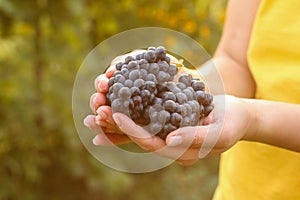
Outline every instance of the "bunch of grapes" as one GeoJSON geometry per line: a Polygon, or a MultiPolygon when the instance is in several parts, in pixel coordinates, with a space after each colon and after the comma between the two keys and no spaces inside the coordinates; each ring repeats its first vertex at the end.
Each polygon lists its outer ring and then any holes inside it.
{"type": "Polygon", "coordinates": [[[120,62],[116,64],[116,70],[113,75],[109,80],[109,90],[106,95],[107,99],[107,104],[111,106],[113,111],[123,113],[130,117],[134,122],[145,127],[150,132],[157,135],[163,139],[171,132],[180,127],[197,125],[200,119],[204,118],[212,111],[213,107],[212,103],[213,97],[210,93],[205,93],[205,85],[198,78],[194,78],[189,74],[183,74],[179,75],[177,83],[173,81],[178,72],[178,67],[170,62],[171,58],[167,56],[166,49],[162,46],[158,47],[150,47],[145,51],[135,56],[127,56],[124,62],[120,62]]]}

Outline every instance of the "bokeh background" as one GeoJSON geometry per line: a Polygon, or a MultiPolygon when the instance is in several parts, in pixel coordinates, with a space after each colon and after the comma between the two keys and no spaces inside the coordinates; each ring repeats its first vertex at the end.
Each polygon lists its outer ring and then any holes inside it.
{"type": "Polygon", "coordinates": [[[220,37],[225,15],[226,0],[185,0],[177,1],[173,0],[155,1],[142,0],[138,1],[130,0],[25,0],[0,0],[0,200],[7,200],[61,200],[79,200],[86,199],[117,200],[121,199],[138,200],[154,199],[158,200],[169,199],[177,200],[188,199],[211,199],[218,180],[218,157],[206,158],[189,167],[183,167],[175,163],[168,167],[158,171],[144,174],[129,174],[116,171],[106,167],[89,154],[82,144],[76,131],[72,115],[72,89],[77,70],[85,57],[100,42],[113,35],[129,29],[148,26],[165,27],[185,33],[203,45],[209,53],[213,54],[220,37]]]}

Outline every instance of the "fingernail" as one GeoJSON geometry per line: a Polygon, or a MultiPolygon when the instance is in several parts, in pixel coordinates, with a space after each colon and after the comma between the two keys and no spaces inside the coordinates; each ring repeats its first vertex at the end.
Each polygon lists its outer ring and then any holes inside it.
{"type": "Polygon", "coordinates": [[[102,111],[97,112],[98,114],[98,116],[99,114],[102,119],[107,119],[108,117],[106,113],[102,111]]]}
{"type": "Polygon", "coordinates": [[[93,138],[93,144],[95,145],[99,145],[100,143],[100,141],[97,135],[93,138]]]}
{"type": "Polygon", "coordinates": [[[95,118],[95,123],[98,125],[100,125],[100,116],[98,114],[95,118]]]}
{"type": "Polygon", "coordinates": [[[182,143],[183,139],[182,136],[172,136],[169,140],[168,144],[166,145],[171,146],[176,146],[182,143]]]}
{"type": "Polygon", "coordinates": [[[113,114],[113,118],[115,122],[119,127],[120,129],[122,125],[122,124],[121,120],[119,116],[116,115],[118,114],[113,114]]]}
{"type": "Polygon", "coordinates": [[[90,118],[86,117],[83,122],[86,127],[90,127],[90,125],[88,121],[89,119],[90,118]]]}

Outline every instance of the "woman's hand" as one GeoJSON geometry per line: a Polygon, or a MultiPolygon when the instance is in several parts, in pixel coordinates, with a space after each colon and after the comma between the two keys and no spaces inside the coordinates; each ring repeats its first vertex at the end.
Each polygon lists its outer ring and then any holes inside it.
{"type": "Polygon", "coordinates": [[[232,96],[222,95],[215,97],[214,103],[215,107],[211,113],[204,121],[204,125],[201,126],[185,127],[180,128],[170,133],[164,141],[157,136],[153,136],[143,128],[137,125],[125,115],[116,112],[113,117],[121,130],[134,142],[144,149],[172,159],[176,159],[178,163],[185,165],[189,165],[206,156],[207,155],[212,155],[219,154],[227,150],[231,147],[238,141],[244,138],[248,134],[256,129],[252,126],[254,119],[249,111],[246,103],[241,99],[232,96]]]}

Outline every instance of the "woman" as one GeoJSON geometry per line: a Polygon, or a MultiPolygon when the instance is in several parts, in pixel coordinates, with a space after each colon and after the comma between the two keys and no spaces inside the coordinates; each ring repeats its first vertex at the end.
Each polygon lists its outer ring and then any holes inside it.
{"type": "MultiPolygon", "coordinates": [[[[96,88],[98,92],[91,97],[91,106],[94,111],[100,107],[100,119],[102,128],[107,131],[106,136],[116,144],[132,141],[149,151],[154,151],[167,145],[178,148],[184,147],[191,140],[189,132],[195,133],[191,145],[177,161],[183,165],[190,165],[205,155],[199,154],[200,148],[209,130],[222,131],[216,144],[208,155],[213,155],[222,153],[221,157],[219,185],[213,199],[273,199],[300,199],[300,125],[299,120],[300,114],[300,16],[297,12],[300,8],[300,1],[296,0],[281,1],[265,0],[231,0],[228,4],[226,20],[222,36],[213,60],[222,78],[227,95],[215,96],[215,109],[206,120],[207,125],[203,126],[181,128],[169,134],[165,142],[157,137],[142,138],[131,134],[134,132],[142,135],[147,133],[124,115],[117,113],[112,116],[110,108],[104,105],[105,101],[104,95],[107,91],[107,77],[111,76],[111,70],[96,80],[96,88]],[[226,99],[225,118],[222,114],[224,109],[221,102],[226,99]],[[109,132],[122,132],[128,135],[109,134],[109,132]]],[[[95,122],[95,116],[88,116],[85,120],[85,124],[93,130],[97,131],[98,126],[95,122]]],[[[94,144],[105,145],[104,135],[99,134],[94,139],[94,144]]],[[[163,155],[168,157],[172,155],[163,155]]]]}

